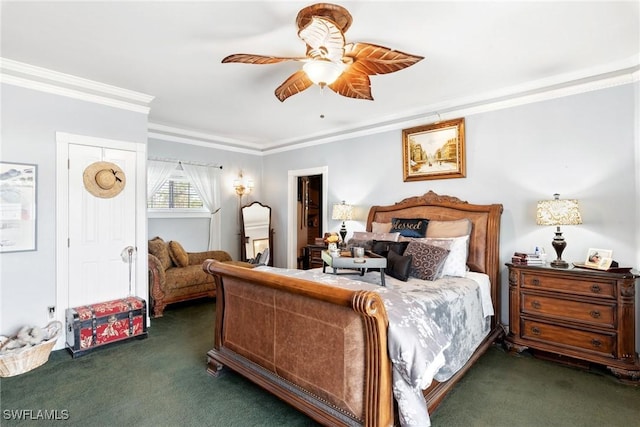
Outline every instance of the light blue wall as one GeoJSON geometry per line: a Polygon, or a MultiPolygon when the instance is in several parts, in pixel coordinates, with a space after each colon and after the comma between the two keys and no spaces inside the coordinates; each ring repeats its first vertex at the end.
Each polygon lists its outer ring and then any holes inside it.
{"type": "Polygon", "coordinates": [[[133,142],[147,142],[147,115],[14,86],[2,83],[0,160],[4,161],[37,164],[37,251],[0,254],[0,334],[13,334],[22,325],[34,325],[43,326],[48,322],[47,307],[56,305],[56,131],[133,142]]]}

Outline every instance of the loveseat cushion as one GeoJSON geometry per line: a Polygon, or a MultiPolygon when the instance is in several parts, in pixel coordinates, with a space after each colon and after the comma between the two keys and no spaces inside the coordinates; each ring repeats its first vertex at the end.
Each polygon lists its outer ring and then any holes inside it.
{"type": "Polygon", "coordinates": [[[174,264],[180,267],[185,267],[189,265],[189,256],[180,243],[176,241],[170,241],[168,245],[170,257],[174,264]]]}
{"type": "Polygon", "coordinates": [[[201,265],[192,265],[185,267],[177,267],[171,268],[166,271],[166,289],[175,289],[199,285],[210,283],[214,283],[214,277],[208,273],[204,272],[201,265]]]}
{"type": "Polygon", "coordinates": [[[170,268],[174,266],[169,253],[169,249],[168,245],[161,237],[155,237],[148,241],[148,252],[153,255],[159,260],[165,271],[170,268]]]}

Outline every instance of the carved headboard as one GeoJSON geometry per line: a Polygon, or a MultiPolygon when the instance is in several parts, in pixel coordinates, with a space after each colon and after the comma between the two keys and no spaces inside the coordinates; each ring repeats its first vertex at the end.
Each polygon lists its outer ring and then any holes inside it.
{"type": "Polygon", "coordinates": [[[493,301],[497,320],[500,313],[500,262],[499,257],[500,219],[503,208],[501,204],[479,205],[469,203],[452,196],[440,195],[431,191],[421,196],[407,198],[390,206],[374,206],[370,209],[367,221],[367,231],[372,231],[372,222],[388,223],[394,218],[424,218],[432,220],[454,220],[468,218],[472,223],[467,264],[470,270],[487,274],[491,281],[493,301]]]}

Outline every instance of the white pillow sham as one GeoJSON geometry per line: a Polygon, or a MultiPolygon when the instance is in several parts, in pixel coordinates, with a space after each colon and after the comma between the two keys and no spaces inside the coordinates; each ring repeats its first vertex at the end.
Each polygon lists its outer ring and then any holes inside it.
{"type": "Polygon", "coordinates": [[[466,264],[468,255],[468,245],[469,235],[452,238],[429,238],[413,239],[425,243],[444,248],[449,250],[449,253],[442,269],[440,276],[465,277],[467,270],[466,264]]]}

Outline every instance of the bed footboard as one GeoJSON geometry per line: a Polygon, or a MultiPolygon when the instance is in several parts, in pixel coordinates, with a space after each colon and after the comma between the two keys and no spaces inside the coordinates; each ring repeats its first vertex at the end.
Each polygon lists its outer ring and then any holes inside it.
{"type": "Polygon", "coordinates": [[[207,353],[209,373],[215,375],[225,366],[241,374],[324,425],[349,425],[388,426],[393,424],[393,401],[390,363],[387,350],[387,315],[379,295],[373,292],[347,290],[305,280],[237,267],[207,259],[202,269],[215,276],[217,283],[216,317],[214,348],[207,353]]]}

